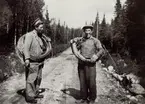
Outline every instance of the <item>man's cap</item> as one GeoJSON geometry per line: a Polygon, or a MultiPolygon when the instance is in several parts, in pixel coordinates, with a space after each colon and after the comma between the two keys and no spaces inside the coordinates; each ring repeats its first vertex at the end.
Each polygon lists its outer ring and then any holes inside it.
{"type": "Polygon", "coordinates": [[[82,29],[84,30],[90,28],[92,30],[93,30],[93,26],[91,25],[85,25],[82,29]]]}
{"type": "Polygon", "coordinates": [[[38,18],[34,20],[33,25],[33,26],[37,26],[44,23],[42,21],[40,18],[38,18]]]}

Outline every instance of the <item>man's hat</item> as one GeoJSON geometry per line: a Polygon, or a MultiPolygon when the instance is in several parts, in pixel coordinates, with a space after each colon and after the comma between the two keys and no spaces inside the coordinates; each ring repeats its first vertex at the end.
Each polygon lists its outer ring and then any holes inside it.
{"type": "Polygon", "coordinates": [[[41,18],[38,18],[34,20],[33,25],[33,26],[37,26],[41,24],[43,24],[42,20],[39,19],[41,18]]]}
{"type": "Polygon", "coordinates": [[[92,30],[93,30],[93,26],[91,25],[85,25],[82,29],[84,30],[90,28],[92,30]]]}

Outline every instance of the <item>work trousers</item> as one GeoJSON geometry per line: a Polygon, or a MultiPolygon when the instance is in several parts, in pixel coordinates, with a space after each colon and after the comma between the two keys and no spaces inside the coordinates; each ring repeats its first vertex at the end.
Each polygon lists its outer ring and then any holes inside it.
{"type": "Polygon", "coordinates": [[[29,67],[25,67],[26,71],[26,100],[28,98],[29,100],[29,97],[34,97],[39,93],[37,93],[39,89],[40,83],[41,85],[42,75],[42,69],[44,65],[43,63],[30,63],[30,66],[29,67]]]}
{"type": "Polygon", "coordinates": [[[96,91],[97,93],[96,84],[96,63],[91,63],[81,62],[83,63],[78,63],[78,73],[80,81],[80,90],[81,98],[85,100],[87,99],[94,100],[96,99],[96,91]]]}

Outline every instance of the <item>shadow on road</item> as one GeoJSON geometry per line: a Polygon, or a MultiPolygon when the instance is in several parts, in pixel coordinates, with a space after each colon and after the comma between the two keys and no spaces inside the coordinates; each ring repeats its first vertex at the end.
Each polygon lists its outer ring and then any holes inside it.
{"type": "Polygon", "coordinates": [[[62,89],[61,91],[66,94],[71,96],[77,100],[81,99],[80,95],[80,91],[76,89],[72,88],[67,88],[69,89],[62,89]]]}
{"type": "Polygon", "coordinates": [[[22,95],[24,98],[25,96],[25,89],[21,89],[17,91],[17,94],[22,95]]]}

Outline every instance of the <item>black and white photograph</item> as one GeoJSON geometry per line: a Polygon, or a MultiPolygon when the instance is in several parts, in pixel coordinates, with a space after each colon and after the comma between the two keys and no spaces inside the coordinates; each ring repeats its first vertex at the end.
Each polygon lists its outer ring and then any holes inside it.
{"type": "Polygon", "coordinates": [[[145,104],[145,28],[145,0],[0,0],[0,104],[145,104]]]}

